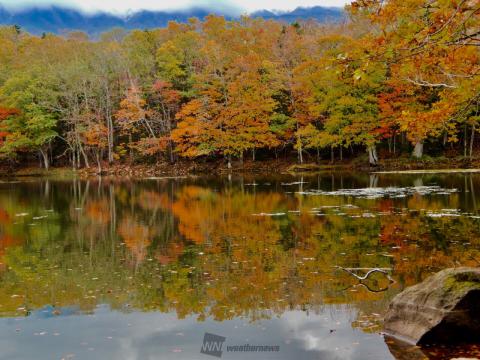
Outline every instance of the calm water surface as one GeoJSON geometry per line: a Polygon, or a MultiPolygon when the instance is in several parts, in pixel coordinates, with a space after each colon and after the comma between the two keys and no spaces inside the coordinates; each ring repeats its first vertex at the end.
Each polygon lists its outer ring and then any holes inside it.
{"type": "Polygon", "coordinates": [[[215,359],[200,352],[205,332],[225,337],[222,359],[343,359],[360,360],[391,359],[447,359],[451,356],[477,354],[477,348],[440,349],[407,347],[381,335],[381,320],[391,298],[403,289],[446,267],[480,265],[480,175],[449,174],[399,175],[324,174],[307,177],[273,176],[127,180],[56,181],[40,179],[0,182],[0,359],[215,359]],[[247,345],[272,346],[280,351],[262,352],[231,352],[226,347],[247,345]],[[346,268],[362,277],[369,268],[383,268],[387,274],[376,273],[363,282],[341,268],[346,268]]]}

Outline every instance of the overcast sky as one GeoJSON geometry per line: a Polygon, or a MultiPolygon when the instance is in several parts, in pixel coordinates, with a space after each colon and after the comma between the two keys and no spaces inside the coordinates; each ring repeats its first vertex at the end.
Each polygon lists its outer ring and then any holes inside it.
{"type": "Polygon", "coordinates": [[[10,9],[17,9],[22,7],[34,5],[41,6],[53,4],[79,8],[85,11],[94,11],[101,10],[110,12],[123,13],[133,10],[145,9],[152,10],[175,10],[197,6],[216,8],[220,10],[231,10],[237,12],[250,12],[261,9],[278,10],[291,10],[299,6],[344,6],[347,0],[226,0],[228,1],[220,0],[0,0],[0,4],[10,9]]]}

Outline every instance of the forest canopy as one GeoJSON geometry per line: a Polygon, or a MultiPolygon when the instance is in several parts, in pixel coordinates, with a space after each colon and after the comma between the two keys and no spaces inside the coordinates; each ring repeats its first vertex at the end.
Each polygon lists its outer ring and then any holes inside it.
{"type": "Polygon", "coordinates": [[[399,152],[401,142],[417,157],[422,157],[424,145],[458,149],[471,157],[480,119],[480,3],[476,0],[357,0],[347,6],[348,20],[340,24],[321,24],[313,21],[286,23],[247,17],[231,21],[219,16],[208,16],[202,21],[193,18],[186,24],[172,22],[165,28],[129,31],[114,29],[93,40],[79,31],[62,35],[46,34],[39,37],[27,33],[17,26],[0,28],[0,158],[6,161],[25,161],[37,155],[47,169],[53,162],[78,168],[123,161],[140,162],[165,161],[175,162],[179,158],[242,159],[249,155],[254,161],[257,153],[272,157],[295,151],[300,163],[306,154],[328,154],[348,149],[354,154],[368,152],[370,165],[378,162],[377,150],[381,148],[393,153],[399,152]]]}

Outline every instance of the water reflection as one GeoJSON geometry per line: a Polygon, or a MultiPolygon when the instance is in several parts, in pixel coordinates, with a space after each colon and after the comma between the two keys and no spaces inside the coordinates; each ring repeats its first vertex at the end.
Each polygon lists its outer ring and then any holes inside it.
{"type": "Polygon", "coordinates": [[[91,316],[73,314],[66,319],[59,316],[43,322],[37,318],[43,318],[41,314],[34,313],[31,319],[21,319],[11,323],[9,341],[0,340],[3,358],[37,359],[39,354],[49,354],[51,359],[73,358],[100,359],[200,359],[209,357],[199,354],[205,330],[224,336],[226,341],[222,358],[231,359],[245,359],[245,353],[226,352],[226,345],[263,344],[279,345],[280,351],[274,353],[248,354],[248,357],[266,359],[292,359],[301,354],[302,359],[323,359],[327,360],[344,359],[363,359],[382,360],[390,358],[387,347],[382,338],[356,330],[352,331],[349,325],[353,315],[347,309],[326,307],[322,312],[308,314],[301,311],[286,311],[282,317],[259,321],[252,324],[244,319],[239,318],[218,322],[208,319],[204,322],[198,322],[195,316],[188,316],[180,322],[172,313],[140,313],[121,315],[104,306],[99,306],[91,316]],[[74,330],[64,325],[67,321],[74,325],[74,330]],[[12,330],[14,326],[22,330],[14,334],[12,330]],[[331,333],[332,328],[337,332],[331,333]]]}
{"type": "MultiPolygon", "coordinates": [[[[442,268],[461,265],[478,266],[480,257],[480,231],[475,189],[480,183],[479,175],[432,175],[416,176],[329,174],[302,178],[289,177],[152,179],[135,182],[112,180],[57,182],[38,180],[0,184],[0,314],[5,318],[0,325],[9,331],[0,341],[11,342],[9,358],[15,358],[16,352],[29,350],[49,358],[61,358],[66,353],[88,351],[67,328],[84,322],[84,336],[108,337],[106,327],[125,330],[121,342],[144,341],[142,357],[137,352],[130,358],[147,358],[151,355],[173,357],[171,349],[162,348],[153,328],[136,340],[125,327],[125,322],[154,318],[163,324],[169,317],[173,330],[187,333],[175,358],[195,358],[204,331],[227,333],[230,326],[248,325],[238,340],[248,337],[258,340],[257,327],[264,326],[265,342],[285,341],[283,359],[294,353],[305,354],[304,358],[345,359],[386,358],[389,351],[378,332],[386,305],[396,293],[442,268]],[[299,317],[315,330],[310,334],[301,332],[292,338],[276,332],[290,319],[299,317]],[[48,340],[31,340],[41,333],[63,333],[62,343],[54,354],[48,340]],[[360,275],[375,267],[385,269],[389,275],[376,273],[362,281],[341,268],[348,268],[360,275]],[[15,337],[28,340],[32,346],[15,345],[15,337]],[[395,193],[381,193],[388,188],[396,188],[395,193]],[[338,189],[365,189],[339,193],[338,189]],[[398,190],[417,187],[402,194],[398,190]],[[44,331],[47,317],[50,328],[44,331]],[[342,352],[347,344],[350,352],[342,352]]],[[[114,357],[120,346],[102,342],[100,359],[114,357]]]]}

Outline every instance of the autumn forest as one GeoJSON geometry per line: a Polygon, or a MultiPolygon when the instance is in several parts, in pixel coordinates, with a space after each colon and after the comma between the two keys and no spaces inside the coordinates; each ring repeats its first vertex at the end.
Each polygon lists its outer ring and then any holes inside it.
{"type": "Polygon", "coordinates": [[[117,162],[144,163],[175,162],[181,159],[212,159],[225,161],[228,166],[234,161],[290,157],[299,163],[316,160],[333,161],[347,157],[365,156],[365,161],[375,166],[381,156],[456,154],[467,157],[474,157],[480,118],[480,3],[476,0],[358,0],[347,6],[345,19],[341,22],[325,24],[309,21],[288,24],[249,17],[233,20],[211,15],[203,20],[192,19],[186,24],[171,22],[166,28],[129,31],[114,29],[94,39],[81,32],[33,36],[17,26],[0,28],[0,158],[3,163],[18,164],[39,161],[43,167],[58,166],[99,168],[117,162]]]}

